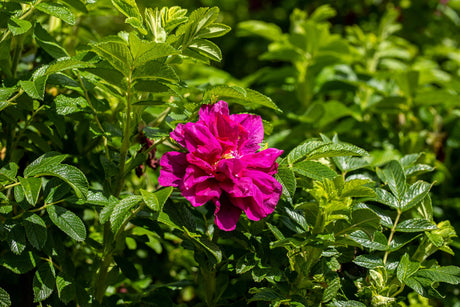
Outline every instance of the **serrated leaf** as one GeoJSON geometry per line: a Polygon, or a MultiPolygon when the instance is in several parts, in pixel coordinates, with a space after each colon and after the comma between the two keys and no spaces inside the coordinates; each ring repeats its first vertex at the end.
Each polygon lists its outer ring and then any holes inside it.
{"type": "Polygon", "coordinates": [[[45,87],[47,79],[47,76],[41,76],[32,81],[28,80],[29,81],[19,81],[19,84],[22,88],[30,97],[34,99],[43,100],[45,91],[45,87]]]}
{"type": "Polygon", "coordinates": [[[86,237],[86,229],[84,224],[80,218],[76,214],[71,211],[64,208],[56,205],[48,206],[47,205],[46,209],[51,220],[55,225],[65,233],[72,238],[77,241],[84,241],[86,237]]]}
{"type": "Polygon", "coordinates": [[[7,307],[11,306],[11,301],[10,296],[7,291],[0,287],[0,306],[3,307],[7,307]]]}
{"type": "Polygon", "coordinates": [[[16,181],[16,179],[17,173],[19,168],[17,164],[13,162],[9,162],[7,165],[3,166],[0,170],[0,184],[7,184],[7,183],[16,181]]]}
{"type": "Polygon", "coordinates": [[[85,112],[84,108],[88,106],[88,104],[85,98],[81,97],[70,97],[60,94],[62,95],[57,96],[54,101],[56,106],[56,113],[60,115],[67,115],[78,112],[85,112]]]}
{"type": "Polygon", "coordinates": [[[299,212],[293,210],[288,207],[285,207],[285,211],[286,211],[288,217],[296,224],[301,227],[299,233],[304,232],[308,232],[309,228],[309,226],[304,216],[299,212]]]}
{"type": "Polygon", "coordinates": [[[282,194],[287,198],[288,202],[292,203],[292,199],[294,196],[296,189],[296,180],[295,175],[292,169],[293,168],[286,167],[283,165],[279,165],[277,174],[275,174],[275,178],[282,186],[282,194]]]}
{"type": "Polygon", "coordinates": [[[99,220],[101,224],[105,224],[106,222],[110,220],[110,217],[112,213],[115,206],[117,205],[118,201],[115,200],[117,199],[110,198],[108,204],[106,204],[100,212],[99,215],[99,220]]]}
{"type": "Polygon", "coordinates": [[[280,294],[273,289],[262,287],[264,288],[252,288],[248,291],[252,294],[254,294],[252,298],[248,300],[248,303],[255,301],[262,301],[273,302],[278,301],[285,298],[280,294]]]}
{"type": "Polygon", "coordinates": [[[417,164],[413,166],[406,169],[405,168],[405,173],[406,177],[413,176],[417,176],[425,173],[434,171],[435,169],[435,168],[429,165],[423,164],[417,164]]]}
{"type": "Polygon", "coordinates": [[[17,255],[20,255],[25,250],[26,246],[26,240],[24,228],[19,224],[12,224],[8,225],[8,229],[9,228],[7,240],[11,251],[12,252],[17,255]]]}
{"type": "Polygon", "coordinates": [[[273,234],[277,240],[281,240],[285,239],[284,235],[281,232],[276,226],[272,225],[271,224],[267,222],[266,224],[267,226],[273,234]]]}
{"type": "Polygon", "coordinates": [[[24,191],[25,196],[28,203],[34,207],[37,202],[40,194],[42,182],[40,178],[36,178],[32,177],[28,178],[23,178],[19,176],[18,179],[24,191]]]}
{"type": "Polygon", "coordinates": [[[436,224],[427,220],[418,218],[412,218],[414,219],[410,219],[400,222],[395,229],[396,231],[401,232],[419,232],[437,229],[437,228],[436,224]]]}
{"type": "Polygon", "coordinates": [[[48,33],[40,24],[41,23],[36,23],[34,29],[34,37],[38,44],[42,48],[50,55],[55,58],[68,57],[69,55],[65,49],[57,42],[55,38],[48,33]]]}
{"type": "Polygon", "coordinates": [[[323,146],[319,146],[313,149],[311,152],[307,153],[306,158],[308,160],[330,157],[345,156],[362,156],[367,155],[366,151],[354,145],[345,143],[338,143],[329,142],[321,144],[323,146]]]}
{"type": "Polygon", "coordinates": [[[68,7],[64,5],[57,3],[42,2],[37,5],[34,7],[48,14],[52,15],[61,19],[65,22],[71,25],[75,25],[75,17],[68,7]]]}
{"type": "Polygon", "coordinates": [[[45,223],[42,218],[35,214],[32,214],[24,218],[23,222],[25,230],[26,235],[28,240],[33,247],[39,250],[45,245],[47,238],[47,228],[45,223]]]}
{"type": "Polygon", "coordinates": [[[420,267],[420,263],[418,262],[412,262],[409,256],[406,252],[401,259],[398,266],[397,271],[397,277],[400,282],[405,282],[405,280],[417,272],[420,267]]]}
{"type": "Polygon", "coordinates": [[[128,17],[127,19],[126,17],[125,23],[129,24],[134,28],[138,30],[141,34],[145,35],[148,33],[144,27],[143,24],[143,20],[135,17],[128,17]]]}
{"type": "Polygon", "coordinates": [[[353,157],[347,156],[345,157],[333,157],[333,160],[339,169],[343,172],[348,172],[362,168],[363,168],[369,165],[369,163],[366,159],[359,157],[353,157]]]}
{"type": "Polygon", "coordinates": [[[344,184],[341,194],[342,197],[356,197],[354,198],[361,197],[372,198],[376,196],[374,190],[369,187],[365,186],[365,184],[372,182],[372,181],[364,179],[350,179],[352,180],[347,180],[344,184]]]}
{"type": "Polygon", "coordinates": [[[194,51],[212,60],[221,62],[222,58],[222,54],[220,49],[217,45],[210,41],[205,39],[197,39],[192,42],[188,47],[194,51]]]}
{"type": "Polygon", "coordinates": [[[132,76],[133,80],[138,79],[160,79],[168,81],[174,83],[179,81],[179,78],[174,70],[171,66],[153,60],[145,63],[135,69],[132,76]]]}
{"type": "Polygon", "coordinates": [[[339,277],[327,281],[327,287],[324,291],[323,293],[322,302],[327,302],[331,300],[338,295],[337,294],[337,293],[341,286],[340,279],[339,277]]]}
{"type": "Polygon", "coordinates": [[[431,188],[431,184],[428,183],[423,181],[417,181],[417,182],[411,185],[407,190],[404,196],[401,200],[401,209],[403,212],[409,210],[421,202],[428,194],[431,188]]]}
{"type": "Polygon", "coordinates": [[[389,247],[389,251],[393,252],[401,248],[410,242],[416,239],[421,236],[421,234],[417,235],[407,233],[405,234],[400,234],[396,235],[390,243],[389,247]]]}
{"type": "Polygon", "coordinates": [[[162,211],[163,206],[166,201],[171,193],[173,189],[172,187],[168,187],[156,191],[152,193],[153,192],[148,192],[142,189],[140,190],[143,200],[148,207],[154,211],[162,211]]]}
{"type": "Polygon", "coordinates": [[[378,267],[384,267],[384,264],[382,258],[374,255],[359,255],[352,261],[356,264],[362,267],[364,267],[368,269],[374,269],[378,267]]]}
{"type": "Polygon", "coordinates": [[[113,233],[117,233],[120,228],[125,220],[129,215],[131,209],[142,200],[142,196],[134,195],[123,199],[118,202],[113,209],[112,214],[111,212],[110,218],[111,228],[113,233]]]}
{"type": "Polygon", "coordinates": [[[209,100],[213,102],[220,100],[224,100],[228,102],[233,101],[242,105],[254,108],[258,106],[264,106],[281,112],[281,111],[272,100],[268,97],[256,91],[247,88],[233,87],[220,85],[214,87],[210,89],[205,92],[203,100],[209,100]]]}
{"type": "Polygon", "coordinates": [[[54,268],[52,264],[48,262],[45,262],[40,265],[35,273],[33,280],[34,303],[40,302],[44,300],[50,296],[53,292],[55,287],[55,273],[54,268]]]}
{"type": "Polygon", "coordinates": [[[328,304],[327,306],[330,307],[366,307],[366,305],[358,301],[351,300],[343,301],[338,301],[334,300],[334,301],[328,304]]]}
{"type": "Polygon", "coordinates": [[[136,3],[135,0],[112,0],[112,4],[117,8],[117,10],[127,17],[133,17],[142,20],[142,15],[141,15],[136,3]]]}
{"type": "Polygon", "coordinates": [[[154,42],[139,39],[138,36],[133,33],[129,34],[129,42],[131,53],[133,57],[134,61],[133,63],[134,67],[139,67],[145,63],[150,61],[157,60],[172,55],[178,54],[180,52],[170,45],[171,44],[154,42]]]}
{"type": "Polygon", "coordinates": [[[392,159],[386,166],[383,170],[377,172],[377,173],[382,181],[387,184],[393,194],[398,200],[402,200],[405,194],[406,190],[406,177],[401,165],[398,161],[392,159]]]}
{"type": "Polygon", "coordinates": [[[331,179],[338,175],[336,172],[327,166],[319,162],[313,161],[302,161],[293,165],[293,170],[297,173],[304,176],[317,180],[322,180],[326,178],[331,179]]]}
{"type": "Polygon", "coordinates": [[[56,278],[56,286],[60,300],[65,304],[66,304],[75,299],[76,293],[76,288],[73,279],[68,276],[64,272],[60,272],[56,278]]]}
{"type": "Polygon", "coordinates": [[[348,238],[358,243],[364,247],[365,247],[376,250],[382,251],[386,251],[388,247],[387,248],[387,243],[384,239],[386,238],[381,233],[377,232],[374,233],[374,239],[372,240],[365,232],[361,230],[357,230],[350,234],[349,234],[348,238]]]}
{"type": "Polygon", "coordinates": [[[12,32],[14,37],[15,36],[26,33],[32,26],[32,25],[29,21],[22,19],[20,19],[15,17],[11,17],[8,21],[8,29],[12,32]]]}
{"type": "Polygon", "coordinates": [[[381,209],[379,207],[363,203],[360,203],[355,205],[353,209],[355,210],[363,209],[367,209],[371,211],[377,215],[380,219],[381,224],[386,227],[388,228],[392,228],[393,224],[391,217],[381,209]]]}
{"type": "Polygon", "coordinates": [[[112,65],[113,68],[119,71],[127,78],[130,70],[133,65],[133,59],[129,49],[125,42],[121,41],[107,41],[93,44],[92,47],[95,53],[99,55],[112,65]]]}
{"type": "Polygon", "coordinates": [[[376,188],[375,191],[376,196],[375,201],[386,205],[390,207],[395,209],[399,209],[400,207],[398,200],[389,192],[385,190],[380,188],[376,188]]]}
{"type": "Polygon", "coordinates": [[[73,69],[87,68],[94,67],[94,64],[89,62],[78,60],[80,59],[69,57],[63,57],[58,59],[47,65],[44,65],[37,69],[33,74],[33,80],[37,80],[39,77],[48,76],[60,72],[68,70],[73,69]]]}

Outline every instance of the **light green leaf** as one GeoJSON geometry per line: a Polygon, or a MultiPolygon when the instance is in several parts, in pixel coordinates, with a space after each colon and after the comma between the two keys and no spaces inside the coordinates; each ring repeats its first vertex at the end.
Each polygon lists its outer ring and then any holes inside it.
{"type": "Polygon", "coordinates": [[[293,165],[293,170],[297,173],[304,176],[317,180],[322,180],[325,178],[331,179],[338,175],[336,172],[327,166],[319,162],[313,161],[302,161],[293,165]]]}
{"type": "Polygon", "coordinates": [[[49,262],[43,262],[38,268],[35,274],[33,279],[33,283],[34,303],[40,302],[46,299],[52,294],[55,287],[55,273],[53,265],[49,262]]]}
{"type": "Polygon", "coordinates": [[[401,207],[402,211],[406,211],[412,208],[420,203],[428,194],[431,188],[431,184],[428,183],[423,181],[417,181],[417,182],[411,185],[407,190],[404,196],[401,200],[401,207]]]}
{"type": "Polygon", "coordinates": [[[272,100],[268,97],[256,91],[247,88],[243,88],[234,86],[234,87],[220,85],[214,87],[210,89],[205,92],[203,100],[209,100],[212,102],[214,102],[222,99],[228,102],[234,102],[250,107],[255,108],[259,106],[265,106],[270,108],[281,112],[281,111],[272,100]]]}
{"type": "Polygon", "coordinates": [[[406,169],[405,170],[406,177],[413,176],[417,176],[425,173],[434,171],[435,169],[435,168],[429,165],[423,164],[417,164],[413,166],[406,169]]]}
{"type": "Polygon", "coordinates": [[[11,302],[9,294],[4,289],[0,287],[0,306],[3,307],[7,307],[11,306],[11,302]]]}
{"type": "Polygon", "coordinates": [[[24,191],[25,196],[28,203],[33,206],[37,203],[39,195],[40,195],[41,187],[42,182],[40,178],[33,178],[35,177],[27,178],[23,178],[19,176],[18,178],[24,191]]]}
{"type": "Polygon", "coordinates": [[[174,70],[171,66],[155,61],[148,61],[135,69],[132,76],[134,80],[142,78],[145,79],[160,79],[168,81],[175,83],[179,81],[179,78],[174,70]]]}
{"type": "Polygon", "coordinates": [[[277,25],[273,23],[269,23],[261,21],[253,20],[249,20],[238,23],[237,34],[239,36],[245,36],[256,35],[261,36],[271,41],[281,40],[283,34],[281,29],[277,25]]]}
{"type": "Polygon", "coordinates": [[[296,189],[296,180],[295,175],[292,169],[283,165],[279,165],[277,174],[275,174],[275,177],[278,182],[282,185],[282,192],[289,202],[292,203],[292,199],[294,196],[296,189]]]}
{"type": "Polygon", "coordinates": [[[129,36],[129,44],[130,48],[134,61],[133,63],[134,67],[138,67],[149,61],[156,60],[172,55],[178,54],[180,52],[169,44],[165,43],[160,43],[142,40],[133,32],[129,36]]]}
{"type": "Polygon", "coordinates": [[[154,211],[162,211],[163,206],[166,201],[170,195],[172,193],[173,189],[172,187],[168,187],[156,191],[152,193],[153,192],[148,192],[142,189],[140,190],[143,200],[148,207],[154,211]]]}
{"type": "Polygon", "coordinates": [[[29,81],[19,81],[19,84],[22,88],[30,97],[34,99],[43,100],[45,91],[45,87],[48,76],[41,76],[32,81],[28,80],[29,81]]]}
{"type": "Polygon", "coordinates": [[[45,223],[41,217],[35,214],[31,214],[25,218],[23,222],[27,238],[33,247],[39,250],[45,245],[47,238],[47,228],[45,223]]]}
{"type": "Polygon", "coordinates": [[[119,71],[126,77],[129,75],[130,70],[133,65],[133,59],[129,49],[125,42],[121,41],[107,41],[93,44],[92,47],[95,53],[99,55],[112,65],[113,68],[119,71]]]}
{"type": "Polygon", "coordinates": [[[68,7],[64,5],[58,3],[48,2],[42,2],[37,5],[34,7],[50,15],[52,15],[61,19],[65,22],[71,25],[75,25],[75,17],[68,7]]]}
{"type": "Polygon", "coordinates": [[[410,219],[400,222],[397,226],[395,230],[401,232],[419,232],[437,229],[437,227],[434,223],[424,219],[416,218],[412,218],[414,219],[410,219]]]}
{"type": "Polygon", "coordinates": [[[86,237],[86,229],[84,224],[80,218],[74,213],[62,207],[55,205],[47,206],[46,209],[51,220],[55,225],[65,233],[72,238],[77,241],[84,241],[86,237]]]}
{"type": "Polygon", "coordinates": [[[137,195],[133,195],[119,201],[115,206],[110,216],[111,229],[113,233],[117,233],[120,228],[125,220],[130,214],[130,210],[141,201],[142,201],[142,197],[137,195]]]}
{"type": "Polygon", "coordinates": [[[129,24],[136,29],[142,34],[145,35],[148,33],[146,29],[144,28],[142,19],[137,18],[133,17],[128,17],[127,19],[126,17],[125,23],[129,24]]]}
{"type": "Polygon", "coordinates": [[[376,196],[374,190],[364,185],[368,184],[373,182],[371,180],[359,179],[353,179],[351,180],[347,180],[344,184],[341,194],[342,197],[365,197],[372,198],[376,196]]]}
{"type": "Polygon", "coordinates": [[[362,267],[364,267],[368,269],[374,269],[378,267],[382,267],[383,268],[385,266],[383,262],[382,258],[375,255],[369,255],[365,254],[363,255],[359,255],[352,261],[356,264],[362,267]]]}
{"type": "Polygon", "coordinates": [[[70,97],[60,94],[62,95],[57,96],[54,101],[56,106],[56,113],[60,115],[67,115],[78,112],[85,112],[84,108],[88,106],[88,104],[85,98],[81,97],[70,97]]]}
{"type": "Polygon", "coordinates": [[[54,61],[50,64],[42,66],[35,71],[33,75],[33,80],[37,80],[39,77],[48,76],[52,74],[72,69],[87,68],[94,67],[93,63],[82,61],[78,59],[69,57],[63,57],[54,61]]]}
{"type": "Polygon", "coordinates": [[[36,175],[53,166],[54,165],[59,164],[66,159],[67,155],[60,154],[56,152],[47,152],[35,160],[25,168],[24,173],[24,177],[31,177],[36,175]]]}
{"type": "Polygon", "coordinates": [[[75,298],[76,292],[76,290],[75,285],[73,281],[70,277],[65,274],[67,273],[60,272],[56,278],[56,286],[60,300],[65,304],[66,304],[75,298]]]}
{"type": "Polygon", "coordinates": [[[214,23],[207,27],[202,29],[196,34],[195,38],[199,39],[210,38],[219,37],[224,35],[230,31],[231,29],[230,27],[224,24],[214,23]]]}
{"type": "Polygon", "coordinates": [[[127,17],[133,17],[142,20],[142,16],[138,8],[135,0],[112,0],[112,4],[117,8],[117,10],[127,17]]]}
{"type": "Polygon", "coordinates": [[[12,32],[14,37],[15,36],[26,33],[32,26],[32,25],[29,21],[21,19],[15,17],[11,17],[8,21],[8,29],[12,32]]]}
{"type": "Polygon", "coordinates": [[[454,285],[460,284],[460,268],[456,266],[442,266],[444,267],[438,266],[440,267],[434,267],[427,269],[423,269],[417,272],[417,276],[426,278],[431,280],[434,282],[441,282],[448,283],[454,285]]]}
{"type": "Polygon", "coordinates": [[[392,159],[383,170],[378,169],[377,174],[383,182],[387,184],[395,197],[400,201],[402,200],[405,194],[406,188],[406,177],[401,165],[398,161],[392,159]]]}
{"type": "Polygon", "coordinates": [[[420,267],[420,263],[418,262],[412,262],[409,256],[406,252],[401,259],[398,266],[397,271],[397,277],[400,282],[405,282],[405,280],[417,272],[420,267]]]}
{"type": "Polygon", "coordinates": [[[222,54],[220,49],[217,45],[210,41],[205,39],[197,39],[192,42],[188,47],[194,51],[212,60],[221,62],[222,58],[222,54]]]}
{"type": "Polygon", "coordinates": [[[327,281],[327,287],[324,291],[323,293],[322,302],[327,302],[331,300],[338,295],[337,294],[337,293],[340,288],[341,285],[339,276],[335,278],[327,281]]]}

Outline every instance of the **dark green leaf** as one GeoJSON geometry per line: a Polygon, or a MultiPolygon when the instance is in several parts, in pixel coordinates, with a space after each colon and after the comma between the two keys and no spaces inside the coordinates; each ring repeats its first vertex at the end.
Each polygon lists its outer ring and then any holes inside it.
{"type": "Polygon", "coordinates": [[[378,267],[384,267],[384,264],[382,258],[374,255],[359,255],[352,261],[356,264],[362,267],[364,267],[368,269],[374,269],[378,267]]]}
{"type": "Polygon", "coordinates": [[[22,254],[26,247],[26,240],[24,228],[19,224],[11,224],[7,225],[4,225],[9,228],[8,231],[8,235],[7,240],[10,247],[10,249],[13,253],[17,255],[22,254]]]}
{"type": "Polygon", "coordinates": [[[302,161],[293,165],[293,170],[297,173],[304,176],[317,180],[322,180],[325,178],[331,179],[338,175],[337,173],[327,166],[319,162],[313,161],[302,161]]]}
{"type": "Polygon", "coordinates": [[[322,300],[323,302],[327,302],[331,300],[337,296],[337,293],[341,286],[340,279],[339,277],[327,281],[327,288],[324,290],[322,300]]]}
{"type": "Polygon", "coordinates": [[[32,25],[29,21],[21,19],[15,17],[11,17],[8,21],[8,26],[9,30],[13,33],[14,36],[26,33],[32,26],[32,25]]]}
{"type": "Polygon", "coordinates": [[[26,235],[31,245],[35,248],[39,250],[45,245],[47,238],[47,228],[45,223],[42,218],[35,214],[31,214],[25,218],[23,223],[25,228],[26,235]]]}
{"type": "Polygon", "coordinates": [[[111,214],[110,217],[111,228],[113,233],[117,233],[120,228],[125,220],[125,219],[129,217],[131,209],[142,200],[142,196],[134,195],[123,199],[119,201],[119,203],[115,205],[111,214]]]}
{"type": "Polygon", "coordinates": [[[285,210],[290,219],[296,224],[301,227],[301,231],[299,231],[299,233],[304,232],[308,232],[309,228],[309,226],[304,216],[299,212],[293,210],[288,207],[286,207],[285,210]]]}
{"type": "Polygon", "coordinates": [[[412,218],[414,219],[409,219],[399,223],[396,228],[395,230],[401,232],[419,232],[437,229],[437,227],[434,223],[424,219],[416,218],[412,218]]]}
{"type": "Polygon", "coordinates": [[[257,301],[275,302],[279,300],[284,299],[284,297],[273,289],[262,287],[264,288],[252,288],[248,291],[252,294],[254,294],[252,298],[248,300],[248,303],[252,302],[257,301]]]}
{"type": "Polygon", "coordinates": [[[397,277],[400,282],[405,282],[405,280],[417,272],[420,267],[420,263],[418,262],[412,262],[409,256],[406,252],[401,259],[398,266],[397,271],[397,277]]]}
{"type": "Polygon", "coordinates": [[[51,220],[55,225],[65,233],[72,238],[77,241],[84,241],[86,237],[86,229],[84,224],[80,218],[74,213],[60,206],[53,205],[51,206],[47,206],[46,209],[51,220]]]}
{"type": "Polygon", "coordinates": [[[34,268],[36,264],[36,257],[30,250],[29,252],[25,252],[19,255],[17,255],[12,253],[8,253],[0,257],[0,265],[1,265],[10,270],[16,274],[23,274],[28,272],[34,268]]]}
{"type": "Polygon", "coordinates": [[[6,184],[11,182],[15,182],[16,180],[17,173],[19,168],[17,164],[13,162],[9,162],[7,165],[3,166],[0,170],[0,184],[6,184]]]}
{"type": "Polygon", "coordinates": [[[65,22],[71,25],[75,25],[75,17],[68,7],[64,5],[58,3],[54,3],[42,2],[37,5],[34,7],[48,14],[52,15],[61,19],[65,22]]]}
{"type": "Polygon", "coordinates": [[[37,202],[40,194],[42,182],[40,178],[36,178],[32,177],[28,178],[23,178],[19,176],[18,178],[24,191],[25,196],[28,203],[34,207],[37,202]]]}
{"type": "Polygon", "coordinates": [[[36,23],[34,30],[34,37],[37,42],[40,46],[42,48],[49,54],[53,57],[57,59],[63,57],[68,57],[69,55],[65,49],[57,42],[55,38],[48,33],[39,23],[36,23]]]}
{"type": "Polygon", "coordinates": [[[364,247],[365,247],[376,250],[382,251],[386,251],[388,247],[387,248],[387,244],[385,236],[379,232],[375,232],[374,235],[374,239],[372,240],[365,232],[361,230],[358,230],[348,235],[350,239],[358,243],[364,247]]]}
{"type": "Polygon", "coordinates": [[[30,97],[34,99],[43,100],[45,91],[45,87],[47,79],[47,76],[42,76],[37,78],[33,81],[19,81],[19,84],[23,89],[30,97]]]}
{"type": "Polygon", "coordinates": [[[73,279],[69,277],[66,273],[62,272],[60,272],[56,278],[56,286],[60,300],[65,304],[66,304],[75,299],[76,294],[76,290],[75,285],[73,279]]]}
{"type": "Polygon", "coordinates": [[[54,101],[56,105],[56,113],[60,115],[66,115],[78,112],[85,112],[84,108],[88,106],[88,104],[85,98],[81,97],[74,97],[76,98],[66,96],[64,95],[60,95],[56,97],[54,101]]]}
{"type": "Polygon", "coordinates": [[[7,307],[11,306],[11,302],[9,294],[4,289],[0,287],[0,306],[3,307],[7,307]]]}
{"type": "Polygon", "coordinates": [[[407,190],[404,196],[401,200],[401,207],[402,211],[406,211],[412,208],[421,202],[428,194],[432,186],[428,183],[423,181],[417,181],[417,182],[411,185],[407,190]]]}
{"type": "Polygon", "coordinates": [[[282,185],[283,190],[282,192],[289,202],[292,202],[292,199],[295,193],[296,187],[296,180],[295,175],[292,169],[283,165],[279,165],[277,174],[275,174],[275,177],[278,182],[282,185]]]}
{"type": "Polygon", "coordinates": [[[55,287],[55,273],[53,265],[49,262],[45,262],[40,265],[35,273],[33,280],[34,303],[40,302],[46,299],[52,294],[55,287]]]}
{"type": "Polygon", "coordinates": [[[405,234],[401,234],[395,235],[389,246],[389,251],[393,252],[401,248],[405,245],[421,236],[421,234],[417,235],[411,234],[412,233],[407,233],[405,234]]]}
{"type": "Polygon", "coordinates": [[[392,159],[383,170],[377,172],[381,180],[388,185],[394,196],[399,200],[403,200],[406,190],[406,177],[401,165],[398,161],[392,159]]]}
{"type": "Polygon", "coordinates": [[[380,188],[376,188],[375,191],[376,196],[375,201],[386,205],[390,207],[395,209],[399,209],[399,203],[398,201],[392,194],[385,190],[380,188]]]}

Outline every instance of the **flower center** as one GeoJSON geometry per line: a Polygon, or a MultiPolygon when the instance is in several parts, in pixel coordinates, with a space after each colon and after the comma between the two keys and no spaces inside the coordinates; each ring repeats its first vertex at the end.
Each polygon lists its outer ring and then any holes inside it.
{"type": "Polygon", "coordinates": [[[232,153],[234,152],[229,152],[222,155],[223,160],[224,159],[231,159],[235,158],[234,154],[232,153]]]}

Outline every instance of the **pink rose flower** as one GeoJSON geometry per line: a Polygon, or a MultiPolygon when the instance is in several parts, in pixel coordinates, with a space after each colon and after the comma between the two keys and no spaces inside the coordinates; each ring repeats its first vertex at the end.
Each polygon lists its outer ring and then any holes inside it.
{"type": "Polygon", "coordinates": [[[220,229],[228,231],[234,230],[243,210],[249,219],[256,221],[265,217],[273,212],[282,192],[282,185],[272,177],[277,171],[278,165],[275,161],[284,151],[273,148],[258,151],[264,136],[262,121],[260,116],[245,114],[235,114],[229,115],[228,104],[222,100],[215,104],[202,106],[199,113],[199,121],[195,123],[179,124],[170,135],[174,140],[188,151],[187,153],[177,152],[168,152],[163,155],[160,161],[161,170],[159,180],[159,185],[179,187],[183,196],[190,201],[193,206],[200,206],[211,200],[215,205],[215,223],[220,229]]]}

